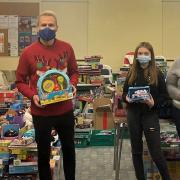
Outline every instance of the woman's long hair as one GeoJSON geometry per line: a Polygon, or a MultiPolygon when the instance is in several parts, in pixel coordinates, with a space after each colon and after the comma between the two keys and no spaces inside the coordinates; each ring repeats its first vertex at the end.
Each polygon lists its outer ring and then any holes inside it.
{"type": "Polygon", "coordinates": [[[144,78],[148,80],[149,85],[152,84],[153,84],[157,85],[158,83],[158,74],[157,76],[158,72],[156,71],[158,71],[156,66],[155,61],[154,51],[152,45],[148,42],[142,42],[136,47],[135,51],[133,63],[131,68],[130,69],[128,76],[128,84],[131,85],[134,83],[137,77],[138,72],[139,73],[141,66],[140,68],[140,64],[137,60],[137,56],[139,48],[141,48],[143,47],[149,50],[151,54],[151,61],[149,61],[149,65],[148,66],[144,71],[144,78]]]}

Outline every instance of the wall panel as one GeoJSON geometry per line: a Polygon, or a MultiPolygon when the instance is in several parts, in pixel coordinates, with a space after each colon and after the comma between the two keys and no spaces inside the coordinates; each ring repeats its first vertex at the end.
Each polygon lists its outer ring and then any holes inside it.
{"type": "Polygon", "coordinates": [[[56,12],[58,18],[58,22],[59,28],[57,35],[59,38],[69,42],[73,47],[77,58],[81,58],[87,55],[88,43],[88,38],[87,40],[88,34],[88,2],[76,1],[76,2],[70,1],[64,2],[66,1],[56,1],[54,2],[42,2],[41,5],[41,11],[45,10],[50,9],[56,12]]]}
{"type": "Polygon", "coordinates": [[[163,54],[169,59],[174,59],[178,57],[180,57],[180,12],[180,1],[175,1],[177,2],[164,2],[163,5],[163,54]]]}

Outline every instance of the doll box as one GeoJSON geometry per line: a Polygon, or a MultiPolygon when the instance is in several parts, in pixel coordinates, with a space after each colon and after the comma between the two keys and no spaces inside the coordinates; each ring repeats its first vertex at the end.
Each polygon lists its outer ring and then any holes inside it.
{"type": "Polygon", "coordinates": [[[42,75],[40,77],[37,83],[38,93],[40,99],[40,103],[41,105],[45,105],[68,100],[73,98],[72,88],[70,85],[70,81],[68,76],[63,72],[53,69],[54,70],[49,70],[42,75]]]}

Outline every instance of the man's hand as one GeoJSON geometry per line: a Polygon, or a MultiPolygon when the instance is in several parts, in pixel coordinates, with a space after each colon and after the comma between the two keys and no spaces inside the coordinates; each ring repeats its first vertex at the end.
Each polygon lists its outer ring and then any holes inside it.
{"type": "Polygon", "coordinates": [[[33,101],[36,106],[41,108],[45,107],[40,104],[39,96],[38,95],[34,95],[33,97],[33,101]]]}
{"type": "Polygon", "coordinates": [[[72,86],[73,96],[76,96],[77,90],[75,86],[73,84],[72,86]]]}

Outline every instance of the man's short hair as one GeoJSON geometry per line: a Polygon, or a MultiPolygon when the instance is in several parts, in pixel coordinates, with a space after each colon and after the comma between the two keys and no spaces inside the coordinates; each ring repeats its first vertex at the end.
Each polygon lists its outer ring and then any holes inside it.
{"type": "Polygon", "coordinates": [[[50,10],[45,10],[47,11],[43,11],[39,16],[37,20],[37,25],[39,25],[39,21],[42,16],[50,16],[54,17],[56,24],[57,26],[57,20],[55,12],[54,12],[50,10]]]}

